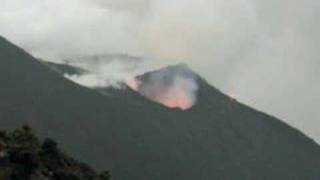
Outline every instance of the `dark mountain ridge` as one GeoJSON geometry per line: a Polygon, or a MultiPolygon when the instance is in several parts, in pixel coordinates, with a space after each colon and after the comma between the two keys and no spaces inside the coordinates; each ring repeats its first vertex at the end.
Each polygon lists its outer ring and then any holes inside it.
{"type": "Polygon", "coordinates": [[[55,138],[61,145],[65,149],[77,158],[99,168],[106,169],[111,169],[114,178],[119,180],[134,179],[140,180],[161,179],[187,180],[196,179],[206,180],[219,179],[245,179],[318,180],[320,176],[320,148],[316,143],[297,130],[277,119],[255,110],[233,100],[208,84],[201,78],[197,79],[199,87],[197,103],[190,110],[169,109],[148,100],[128,89],[124,90],[113,90],[107,95],[103,95],[95,90],[82,87],[70,81],[41,63],[24,51],[0,37],[0,120],[0,127],[13,128],[26,123],[35,128],[42,136],[55,138]]]}

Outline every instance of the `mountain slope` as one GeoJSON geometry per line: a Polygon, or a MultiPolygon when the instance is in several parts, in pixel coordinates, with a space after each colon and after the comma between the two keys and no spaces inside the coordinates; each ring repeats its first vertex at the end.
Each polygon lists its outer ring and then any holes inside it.
{"type": "Polygon", "coordinates": [[[1,38],[0,43],[0,80],[1,84],[0,93],[0,126],[12,128],[24,123],[28,123],[38,131],[41,135],[55,138],[69,152],[79,158],[99,168],[110,169],[115,178],[121,180],[132,179],[136,180],[165,179],[189,180],[194,179],[208,180],[215,179],[246,179],[317,180],[320,176],[320,148],[316,143],[296,130],[277,119],[256,111],[231,99],[206,83],[201,77],[196,78],[199,85],[198,100],[195,106],[187,111],[181,111],[177,109],[169,109],[150,101],[130,90],[109,90],[107,95],[77,85],[58,74],[39,62],[22,50],[1,38]]]}

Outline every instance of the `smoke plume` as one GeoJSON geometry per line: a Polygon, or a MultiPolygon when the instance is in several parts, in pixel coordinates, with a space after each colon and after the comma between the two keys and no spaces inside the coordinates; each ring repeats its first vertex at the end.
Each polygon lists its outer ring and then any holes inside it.
{"type": "Polygon", "coordinates": [[[123,56],[115,55],[110,55],[107,57],[117,57],[118,59],[109,59],[105,56],[79,58],[76,60],[69,60],[68,64],[79,67],[85,70],[85,73],[75,74],[65,74],[65,77],[81,85],[92,88],[107,88],[111,86],[114,88],[124,88],[128,86],[133,90],[139,93],[149,99],[170,108],[178,108],[184,110],[186,110],[192,107],[196,101],[197,97],[198,84],[197,83],[196,76],[186,65],[182,64],[171,66],[139,75],[137,70],[139,66],[136,64],[140,62],[140,59],[127,56],[127,59],[119,59],[120,57],[124,58],[123,56]],[[89,59],[87,58],[95,59],[88,62],[96,61],[92,65],[87,65],[87,61],[83,61],[80,59],[89,59]],[[125,63],[125,67],[122,61],[127,61],[131,63],[125,63]]]}
{"type": "Polygon", "coordinates": [[[166,106],[170,108],[179,108],[183,110],[187,110],[193,106],[197,99],[197,94],[198,86],[195,75],[193,73],[186,65],[180,64],[179,65],[167,67],[138,77],[133,80],[134,81],[129,81],[128,85],[133,89],[137,91],[142,95],[154,101],[166,106]]]}
{"type": "Polygon", "coordinates": [[[107,87],[111,86],[117,88],[122,88],[124,83],[128,81],[140,73],[141,73],[143,65],[144,60],[142,58],[131,56],[124,54],[104,54],[100,55],[84,56],[65,60],[63,62],[70,65],[83,69],[87,72],[83,73],[70,75],[65,73],[65,77],[81,85],[93,88],[103,87],[107,87]]]}

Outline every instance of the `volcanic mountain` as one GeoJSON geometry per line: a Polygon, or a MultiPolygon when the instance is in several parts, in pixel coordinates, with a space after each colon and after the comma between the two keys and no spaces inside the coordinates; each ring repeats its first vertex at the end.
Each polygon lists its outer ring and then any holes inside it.
{"type": "MultiPolygon", "coordinates": [[[[5,128],[14,128],[24,124],[28,124],[44,137],[51,137],[57,140],[61,146],[78,159],[101,169],[111,169],[111,173],[116,180],[189,180],[193,179],[206,180],[218,179],[231,180],[243,179],[248,180],[254,179],[267,180],[273,179],[286,180],[318,180],[320,176],[320,147],[305,135],[276,118],[257,111],[234,100],[210,85],[197,74],[196,79],[198,85],[197,94],[197,101],[191,108],[184,111],[176,108],[172,109],[151,101],[138,93],[128,88],[120,90],[112,89],[105,93],[77,85],[34,58],[26,52],[4,39],[0,37],[0,127],[5,128]]],[[[152,72],[142,76],[146,79],[152,72]]],[[[173,71],[177,66],[172,66],[173,71]]]]}

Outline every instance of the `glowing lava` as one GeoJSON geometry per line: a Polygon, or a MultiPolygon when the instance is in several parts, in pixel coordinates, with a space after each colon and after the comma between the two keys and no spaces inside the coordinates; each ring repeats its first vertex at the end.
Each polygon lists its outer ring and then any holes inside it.
{"type": "Polygon", "coordinates": [[[154,100],[170,108],[179,108],[183,110],[186,110],[192,107],[194,102],[193,98],[189,97],[189,95],[185,92],[182,90],[178,90],[176,89],[172,92],[167,92],[162,96],[156,97],[154,100]]]}
{"type": "Polygon", "coordinates": [[[138,79],[136,78],[132,78],[134,79],[128,79],[126,82],[126,83],[131,89],[135,91],[139,91],[139,87],[142,85],[142,81],[141,81],[138,79]]]}
{"type": "Polygon", "coordinates": [[[131,80],[127,81],[127,85],[132,89],[138,92],[142,95],[153,101],[157,102],[167,107],[172,108],[179,108],[183,110],[187,110],[193,106],[196,100],[196,91],[199,89],[194,79],[190,78],[182,77],[178,76],[174,77],[170,83],[164,82],[156,78],[156,81],[147,82],[143,82],[143,81],[136,78],[131,80]]]}

